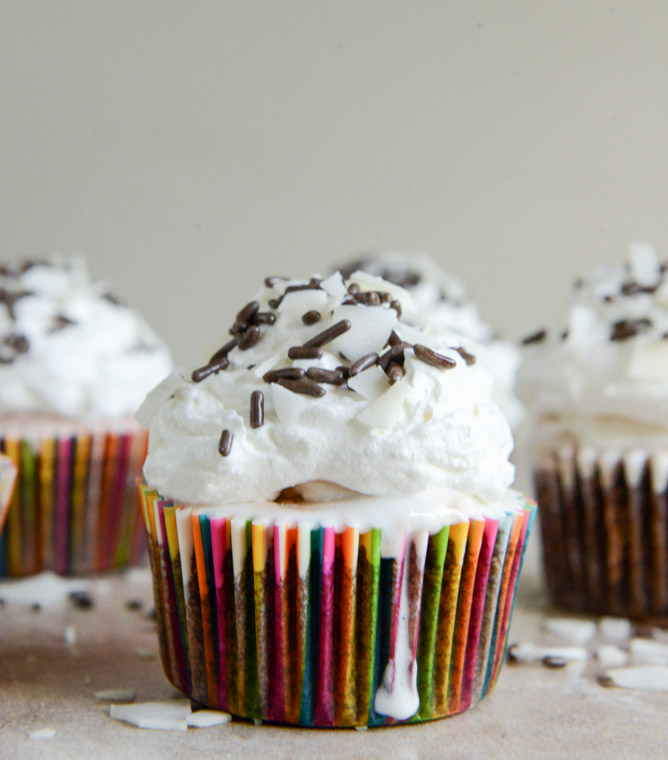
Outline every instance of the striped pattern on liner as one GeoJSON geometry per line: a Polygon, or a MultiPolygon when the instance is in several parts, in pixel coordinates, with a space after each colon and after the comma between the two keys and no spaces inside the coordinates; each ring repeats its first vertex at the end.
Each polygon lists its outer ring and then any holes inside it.
{"type": "Polygon", "coordinates": [[[136,491],[136,483],[146,455],[147,431],[107,433],[41,439],[38,443],[18,438],[0,438],[0,449],[18,466],[18,475],[0,544],[0,575],[15,577],[33,574],[48,570],[64,575],[118,569],[140,562],[145,554],[145,539],[136,491]]]}
{"type": "Polygon", "coordinates": [[[477,519],[446,526],[433,536],[420,529],[406,533],[402,557],[381,558],[381,530],[336,529],[302,522],[294,525],[226,517],[223,509],[190,508],[167,501],[142,481],[139,485],[149,544],[163,665],[169,681],[196,702],[246,718],[317,727],[381,726],[404,721],[417,722],[448,716],[473,707],[493,688],[502,663],[526,540],[535,516],[535,504],[520,502],[518,510],[498,519],[477,519]]]}

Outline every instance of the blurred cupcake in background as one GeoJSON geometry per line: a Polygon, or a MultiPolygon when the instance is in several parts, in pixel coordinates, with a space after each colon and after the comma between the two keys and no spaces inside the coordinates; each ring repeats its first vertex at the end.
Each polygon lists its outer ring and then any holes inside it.
{"type": "Polygon", "coordinates": [[[57,258],[47,261],[32,261],[0,268],[0,447],[18,468],[18,477],[0,546],[0,574],[18,576],[49,570],[64,574],[121,568],[141,559],[145,543],[138,514],[134,484],[146,454],[146,435],[132,417],[148,390],[170,372],[171,360],[167,348],[136,312],[118,302],[105,283],[91,283],[82,258],[57,258]]]}
{"type": "Polygon", "coordinates": [[[317,727],[376,726],[446,717],[473,707],[493,688],[502,665],[523,555],[536,507],[510,488],[512,436],[506,419],[491,399],[492,379],[475,357],[477,344],[448,329],[429,335],[401,317],[416,311],[408,291],[362,271],[345,281],[338,272],[325,279],[266,279],[264,288],[238,312],[225,344],[186,379],[174,374],[149,396],[139,415],[149,427],[149,449],[141,492],[150,549],[163,664],[170,681],[199,703],[258,720],[317,727]]]}
{"type": "Polygon", "coordinates": [[[491,372],[494,379],[493,398],[505,415],[514,431],[518,428],[523,417],[524,409],[515,392],[516,375],[521,359],[521,353],[514,343],[500,339],[493,327],[482,319],[477,306],[469,296],[463,284],[448,273],[430,257],[423,253],[412,253],[392,251],[366,253],[338,267],[346,278],[356,271],[363,271],[382,278],[407,290],[412,297],[415,308],[411,314],[404,315],[404,319],[429,333],[437,332],[445,329],[455,331],[481,345],[476,358],[491,372]]]}
{"type": "Polygon", "coordinates": [[[660,263],[652,246],[635,243],[624,266],[602,266],[574,284],[564,322],[554,330],[539,329],[524,340],[524,357],[517,388],[529,411],[528,434],[542,527],[544,562],[549,590],[557,603],[576,611],[639,617],[668,614],[668,263],[660,263]]]}

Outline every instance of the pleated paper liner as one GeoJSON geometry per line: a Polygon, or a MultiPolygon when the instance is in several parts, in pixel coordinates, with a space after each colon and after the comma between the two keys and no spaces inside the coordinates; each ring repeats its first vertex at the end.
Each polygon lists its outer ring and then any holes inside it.
{"type": "Polygon", "coordinates": [[[226,516],[224,510],[177,506],[141,482],[139,491],[148,535],[163,664],[170,682],[198,703],[243,717],[313,727],[381,726],[399,722],[418,722],[448,716],[473,707],[493,688],[502,663],[526,540],[535,515],[535,505],[521,501],[499,519],[475,519],[446,526],[432,536],[425,530],[406,531],[401,557],[381,558],[381,529],[360,533],[356,527],[325,527],[302,520],[296,525],[226,516]]]}
{"type": "Polygon", "coordinates": [[[668,616],[668,452],[649,453],[637,451],[602,454],[589,450],[578,452],[575,447],[563,444],[543,453],[535,473],[536,490],[540,506],[544,561],[548,588],[556,603],[567,609],[590,614],[613,615],[637,618],[668,616]]]}
{"type": "Polygon", "coordinates": [[[17,469],[13,462],[6,456],[0,454],[0,535],[2,534],[16,478],[17,469]]]}
{"type": "Polygon", "coordinates": [[[36,442],[26,438],[8,437],[0,438],[0,448],[18,467],[18,475],[3,534],[0,540],[0,575],[15,577],[35,574],[47,570],[66,575],[119,569],[141,562],[146,554],[145,534],[138,505],[136,482],[146,455],[147,439],[146,431],[80,433],[59,437],[43,437],[36,442]]]}

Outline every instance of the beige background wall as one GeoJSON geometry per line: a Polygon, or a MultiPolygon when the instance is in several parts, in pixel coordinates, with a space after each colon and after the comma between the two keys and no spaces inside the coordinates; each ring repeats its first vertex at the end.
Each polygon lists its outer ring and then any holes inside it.
{"type": "Polygon", "coordinates": [[[561,0],[319,1],[139,0],[0,0],[0,223],[3,259],[74,251],[86,254],[94,275],[111,279],[118,294],[141,309],[172,345],[178,362],[190,366],[222,336],[233,314],[266,273],[311,274],[363,248],[384,247],[428,251],[468,284],[485,316],[513,338],[547,319],[574,276],[598,261],[620,261],[630,238],[652,239],[668,257],[668,4],[659,0],[561,0]]]}

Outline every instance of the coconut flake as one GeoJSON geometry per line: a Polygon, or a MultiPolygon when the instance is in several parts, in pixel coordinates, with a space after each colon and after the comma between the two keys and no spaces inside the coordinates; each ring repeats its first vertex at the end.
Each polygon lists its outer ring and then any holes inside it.
{"type": "Polygon", "coordinates": [[[29,733],[29,740],[41,740],[50,739],[54,737],[56,733],[55,729],[48,728],[44,728],[29,733]]]}
{"type": "Polygon", "coordinates": [[[109,714],[112,719],[128,723],[139,728],[149,729],[187,731],[187,719],[191,712],[190,701],[182,699],[166,702],[147,702],[128,705],[111,705],[109,714]]]}
{"type": "Polygon", "coordinates": [[[628,257],[630,268],[631,277],[639,284],[643,286],[655,286],[660,278],[660,266],[655,249],[651,244],[641,241],[637,241],[630,244],[628,257]]]}
{"type": "Polygon", "coordinates": [[[631,661],[633,665],[668,665],[668,645],[660,642],[647,639],[637,638],[633,638],[630,643],[631,661]]]}
{"type": "Polygon", "coordinates": [[[519,662],[528,663],[540,662],[546,658],[562,659],[568,662],[586,661],[587,657],[587,651],[582,647],[569,646],[555,647],[538,646],[531,643],[516,643],[510,646],[508,652],[510,660],[519,662]]]}
{"type": "Polygon", "coordinates": [[[350,320],[351,328],[332,341],[331,345],[336,351],[340,351],[351,361],[371,353],[381,353],[386,344],[397,321],[397,314],[395,310],[381,306],[365,306],[356,304],[340,306],[334,310],[331,323],[335,324],[342,320],[350,320]]]}
{"type": "Polygon", "coordinates": [[[617,646],[612,644],[601,644],[596,650],[596,658],[603,667],[608,668],[617,668],[625,666],[628,661],[628,654],[623,650],[617,646]]]}
{"type": "Polygon", "coordinates": [[[348,387],[360,394],[366,399],[373,402],[389,388],[387,375],[377,364],[369,368],[350,378],[347,382],[348,387]]]}
{"type": "Polygon", "coordinates": [[[325,305],[328,299],[328,295],[324,290],[316,289],[305,289],[307,290],[291,291],[286,293],[280,303],[278,311],[290,316],[295,315],[300,316],[309,310],[321,310],[325,305]]]}
{"type": "Polygon", "coordinates": [[[564,618],[549,618],[544,623],[545,630],[550,633],[567,642],[578,645],[584,645],[592,639],[596,632],[596,622],[589,620],[583,620],[564,618]]]}
{"type": "Polygon", "coordinates": [[[609,679],[617,686],[628,689],[652,691],[668,692],[668,668],[654,665],[644,665],[636,667],[620,668],[608,670],[606,674],[609,679]]]}
{"type": "Polygon", "coordinates": [[[632,631],[631,621],[625,618],[609,617],[603,617],[598,621],[599,633],[602,639],[608,642],[623,643],[627,643],[631,637],[632,631]]]}
{"type": "Polygon", "coordinates": [[[222,711],[208,710],[199,710],[187,716],[186,720],[188,727],[204,728],[219,725],[226,724],[230,722],[232,718],[230,714],[222,711]]]}
{"type": "Polygon", "coordinates": [[[282,425],[289,426],[295,422],[308,403],[307,397],[293,392],[276,383],[271,383],[271,393],[275,411],[282,425]]]}
{"type": "Polygon", "coordinates": [[[111,689],[101,690],[94,692],[94,697],[99,700],[116,701],[133,702],[135,698],[135,690],[132,688],[115,688],[111,689]]]}
{"type": "Polygon", "coordinates": [[[357,416],[357,420],[370,427],[390,431],[394,428],[403,409],[403,404],[409,391],[408,383],[404,380],[396,383],[388,388],[384,393],[357,416]]]}
{"type": "Polygon", "coordinates": [[[321,281],[320,286],[329,296],[339,299],[343,298],[346,295],[347,291],[343,278],[340,272],[336,271],[329,277],[321,281]]]}

